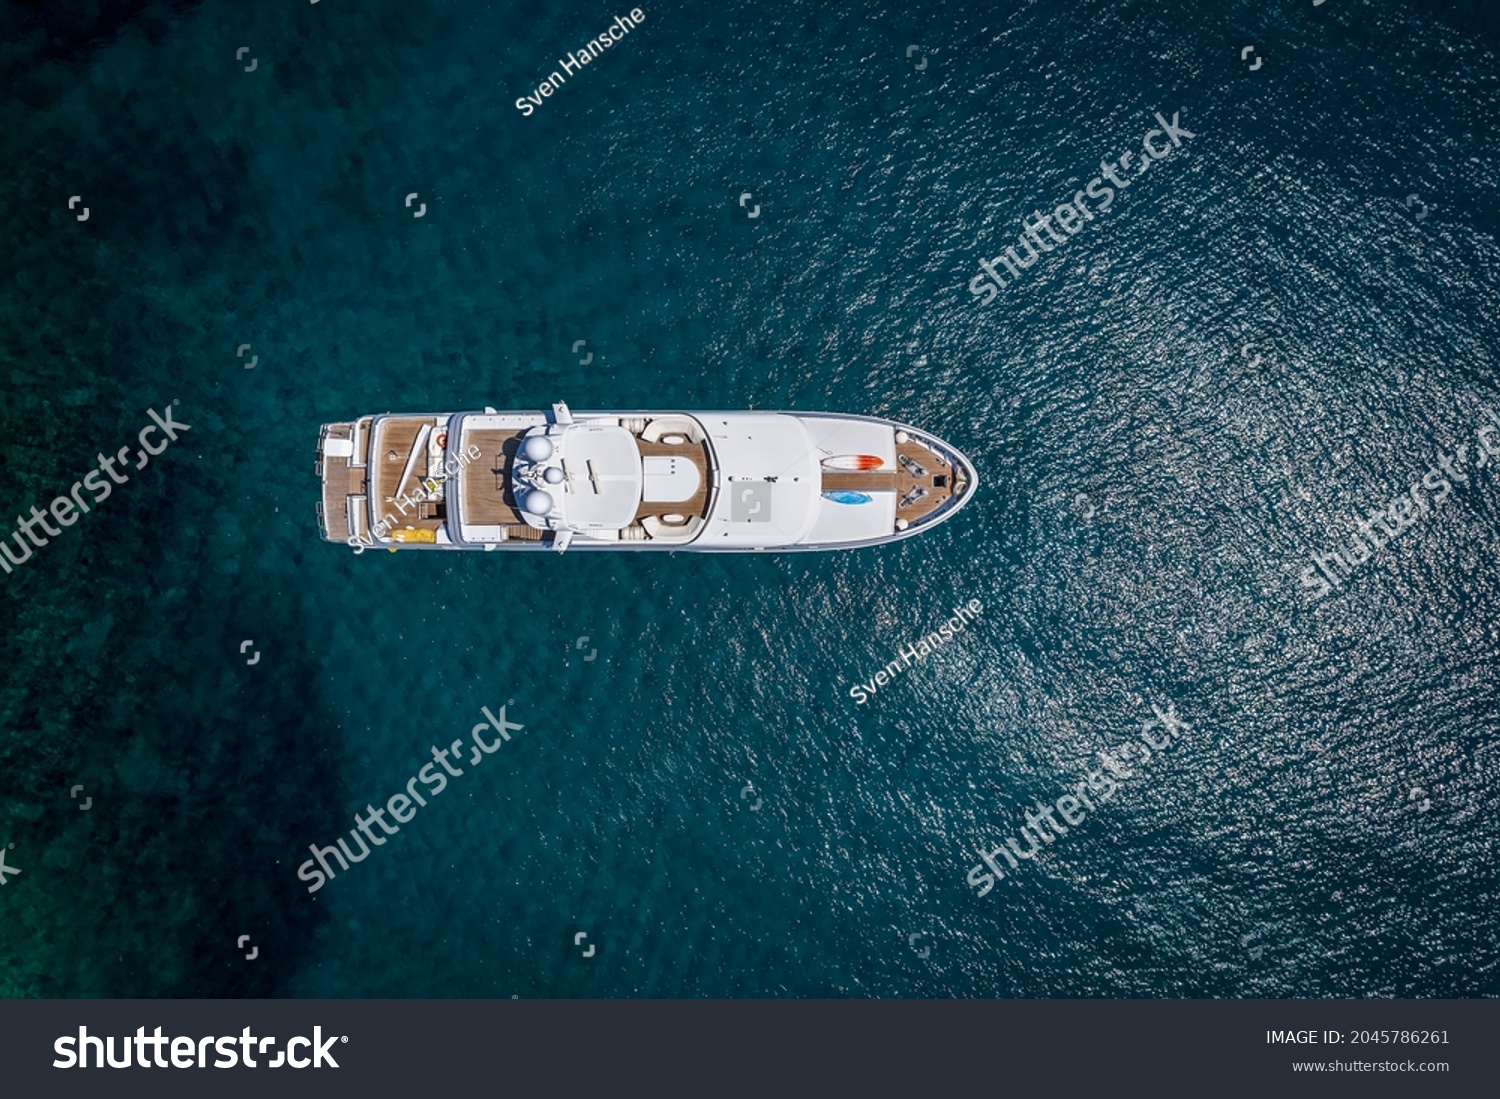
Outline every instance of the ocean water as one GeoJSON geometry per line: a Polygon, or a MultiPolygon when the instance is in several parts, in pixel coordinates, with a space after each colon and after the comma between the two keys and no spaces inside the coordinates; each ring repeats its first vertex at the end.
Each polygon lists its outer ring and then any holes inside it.
{"type": "Polygon", "coordinates": [[[167,408],[191,430],[10,575],[0,590],[0,849],[13,869],[0,893],[0,991],[9,996],[1475,996],[1500,994],[1495,815],[1500,805],[1500,468],[1480,464],[1487,407],[1500,414],[1500,23],[1487,4],[1020,1],[857,8],[820,2],[649,3],[641,26],[523,117],[514,104],[626,8],[602,3],[7,2],[0,6],[6,187],[0,189],[3,501],[45,506],[167,408]],[[982,485],[963,512],[923,537],[854,553],[781,556],[354,554],[317,540],[313,454],[319,423],[387,410],[547,406],[789,409],[886,415],[931,429],[972,457],[982,485]],[[523,729],[349,870],[310,894],[295,869],[499,706],[523,729]],[[1156,111],[1192,134],[985,305],[968,287],[1033,213],[1064,203],[1157,125],[1156,111]],[[1426,490],[1410,529],[1322,596],[1312,555],[1346,547],[1354,520],[1418,485],[1444,456],[1467,478],[1426,490]],[[1119,780],[1081,819],[979,896],[970,867],[1093,772],[1119,780]],[[849,691],[972,599],[982,608],[966,630],[859,705],[849,691]],[[1155,707],[1191,726],[1148,760],[1137,745],[1155,707]]]}

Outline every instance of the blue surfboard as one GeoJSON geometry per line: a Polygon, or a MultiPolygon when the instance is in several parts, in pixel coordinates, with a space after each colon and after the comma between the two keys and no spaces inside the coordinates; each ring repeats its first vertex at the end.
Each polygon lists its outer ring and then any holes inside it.
{"type": "Polygon", "coordinates": [[[833,490],[821,493],[826,498],[837,503],[851,505],[867,504],[874,500],[871,496],[862,492],[847,490],[833,490]]]}

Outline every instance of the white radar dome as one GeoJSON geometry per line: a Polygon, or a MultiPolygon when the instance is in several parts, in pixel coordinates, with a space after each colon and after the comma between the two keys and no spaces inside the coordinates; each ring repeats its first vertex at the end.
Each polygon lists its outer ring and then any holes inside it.
{"type": "Polygon", "coordinates": [[[548,466],[543,473],[543,479],[549,484],[555,485],[564,482],[565,475],[562,469],[556,466],[548,466]]]}
{"type": "Polygon", "coordinates": [[[523,508],[531,514],[538,516],[545,516],[552,510],[553,500],[552,495],[543,490],[537,489],[527,493],[523,502],[523,508]]]}
{"type": "Polygon", "coordinates": [[[554,449],[552,442],[546,436],[536,435],[527,438],[522,446],[522,454],[529,460],[535,462],[543,462],[552,456],[554,449]]]}

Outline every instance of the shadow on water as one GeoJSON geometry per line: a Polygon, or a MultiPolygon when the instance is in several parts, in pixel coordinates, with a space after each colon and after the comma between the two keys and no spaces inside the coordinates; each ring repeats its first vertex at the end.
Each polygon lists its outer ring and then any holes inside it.
{"type": "Polygon", "coordinates": [[[318,634],[294,599],[270,593],[278,570],[296,571],[308,531],[235,522],[232,502],[244,499],[245,442],[225,430],[226,400],[200,369],[207,346],[218,347],[199,318],[230,311],[225,288],[192,284],[211,259],[252,274],[257,266],[253,201],[221,202],[243,188],[230,151],[193,137],[158,138],[145,96],[102,111],[95,98],[83,123],[65,106],[66,93],[106,61],[109,40],[127,29],[151,39],[191,4],[98,3],[65,5],[9,4],[3,8],[8,100],[0,138],[6,163],[22,166],[0,203],[0,235],[11,272],[0,300],[0,495],[6,502],[5,538],[14,530],[9,517],[64,494],[110,453],[178,399],[173,415],[194,429],[141,469],[129,458],[128,479],[0,580],[0,620],[7,646],[0,686],[0,846],[11,869],[0,903],[6,934],[0,952],[0,996],[148,996],[275,995],[303,960],[321,917],[287,859],[311,837],[333,831],[342,741],[318,700],[318,634]],[[81,157],[92,179],[115,184],[87,232],[61,206],[81,157]],[[251,637],[285,639],[254,668],[238,650],[251,637]],[[203,231],[226,208],[240,211],[239,233],[203,231]],[[181,194],[200,193],[194,205],[153,201],[170,177],[181,194]],[[271,567],[239,569],[254,554],[271,567]]]}

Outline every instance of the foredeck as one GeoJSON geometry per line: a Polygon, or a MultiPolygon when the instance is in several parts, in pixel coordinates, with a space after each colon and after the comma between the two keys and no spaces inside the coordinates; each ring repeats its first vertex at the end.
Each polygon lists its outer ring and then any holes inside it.
{"type": "Polygon", "coordinates": [[[898,498],[897,519],[915,524],[946,503],[955,493],[955,468],[936,451],[913,439],[897,443],[898,465],[896,476],[898,498]],[[918,478],[899,461],[902,455],[925,469],[926,473],[918,478]],[[902,507],[900,502],[919,486],[928,491],[921,499],[902,507]]]}
{"type": "Polygon", "coordinates": [[[821,491],[847,490],[868,492],[897,490],[897,476],[894,471],[884,470],[860,471],[840,471],[823,469],[821,477],[821,491]]]}
{"type": "Polygon", "coordinates": [[[821,481],[822,491],[896,492],[897,496],[896,518],[910,525],[916,524],[949,501],[960,488],[960,472],[937,451],[914,439],[896,443],[898,469],[892,470],[850,471],[823,470],[821,481]],[[915,475],[900,460],[901,455],[926,471],[920,476],[915,475]],[[918,487],[926,489],[925,495],[903,506],[901,502],[909,497],[918,487]]]}

